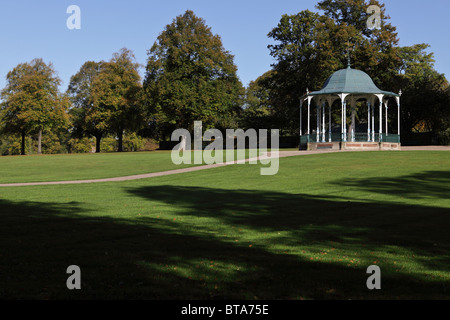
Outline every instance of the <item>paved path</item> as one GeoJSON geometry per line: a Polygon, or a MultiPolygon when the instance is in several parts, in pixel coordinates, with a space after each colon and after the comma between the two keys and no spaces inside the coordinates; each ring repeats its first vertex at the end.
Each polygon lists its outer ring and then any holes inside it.
{"type": "MultiPolygon", "coordinates": [[[[112,182],[133,180],[157,177],[161,176],[177,174],[202,170],[214,168],[256,160],[274,158],[275,154],[269,154],[254,158],[236,161],[207,165],[203,165],[192,167],[145,174],[134,175],[110,178],[96,179],[78,180],[62,181],[40,182],[18,183],[0,184],[0,187],[32,186],[47,185],[81,184],[90,183],[112,182]]],[[[302,155],[336,152],[338,151],[279,151],[279,157],[286,157],[302,155]]]]}
{"type": "Polygon", "coordinates": [[[450,151],[450,146],[413,146],[411,147],[407,146],[403,146],[400,148],[404,151],[445,151],[450,151]]]}
{"type": "MultiPolygon", "coordinates": [[[[274,158],[276,154],[267,154],[256,158],[252,158],[238,161],[226,162],[217,164],[205,165],[159,172],[119,177],[99,179],[78,180],[62,181],[41,182],[19,183],[0,184],[0,187],[32,186],[47,185],[59,185],[76,184],[95,183],[108,182],[125,181],[149,178],[177,174],[202,170],[220,167],[255,160],[274,158]]],[[[305,155],[341,152],[347,152],[345,151],[337,150],[333,151],[329,150],[322,150],[320,151],[280,151],[278,157],[287,157],[305,155]]],[[[450,146],[426,146],[422,147],[402,147],[402,150],[408,151],[417,150],[440,151],[450,151],[450,146]]]]}

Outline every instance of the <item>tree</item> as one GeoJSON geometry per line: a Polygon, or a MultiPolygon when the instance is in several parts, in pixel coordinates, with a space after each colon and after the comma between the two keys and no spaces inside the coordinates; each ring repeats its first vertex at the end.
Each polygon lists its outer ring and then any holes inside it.
{"type": "Polygon", "coordinates": [[[372,14],[367,12],[368,5],[375,5],[379,7],[382,20],[381,21],[381,28],[388,28],[390,33],[391,32],[396,30],[386,21],[391,18],[387,16],[385,10],[385,5],[376,0],[367,1],[363,0],[321,0],[316,6],[316,8],[324,12],[324,15],[334,20],[340,25],[344,24],[355,27],[356,29],[361,31],[365,37],[370,38],[374,36],[378,31],[375,29],[368,29],[367,22],[372,14]]]}
{"type": "Polygon", "coordinates": [[[278,25],[268,34],[276,43],[268,46],[271,55],[276,59],[276,63],[272,65],[274,71],[269,78],[263,82],[270,93],[269,98],[276,116],[273,120],[281,130],[282,135],[293,134],[298,126],[298,112],[299,98],[309,89],[319,88],[330,74],[331,70],[335,70],[343,65],[345,56],[337,54],[336,46],[341,46],[343,51],[346,41],[339,41],[336,37],[345,37],[346,33],[340,33],[333,20],[310,11],[306,10],[294,15],[283,15],[278,25]]]}
{"type": "Polygon", "coordinates": [[[352,44],[352,55],[355,68],[362,70],[369,74],[376,84],[382,87],[392,87],[397,83],[396,71],[401,64],[401,60],[399,56],[398,47],[399,39],[396,31],[396,27],[389,23],[390,16],[386,14],[385,5],[377,0],[321,0],[315,8],[324,11],[324,15],[334,20],[337,26],[341,28],[352,27],[357,31],[356,37],[349,37],[348,40],[352,44]],[[369,29],[367,23],[372,13],[367,13],[367,9],[370,5],[374,5],[380,8],[381,28],[369,29]]]}
{"type": "Polygon", "coordinates": [[[81,138],[84,136],[92,136],[96,138],[96,152],[100,152],[101,140],[107,131],[106,116],[103,112],[94,107],[93,102],[92,89],[93,81],[100,73],[104,66],[105,62],[86,61],[77,73],[71,77],[67,92],[70,97],[73,106],[69,111],[71,118],[73,129],[72,135],[76,138],[81,138]]]}
{"type": "Polygon", "coordinates": [[[104,64],[97,77],[94,78],[91,89],[93,108],[99,111],[105,115],[105,122],[110,131],[114,132],[117,136],[118,140],[118,152],[123,151],[123,135],[125,130],[135,131],[139,129],[143,124],[142,91],[141,78],[138,71],[140,65],[135,62],[134,54],[130,50],[123,48],[118,52],[113,54],[113,58],[109,62],[104,64]]]}
{"type": "Polygon", "coordinates": [[[278,122],[285,133],[292,134],[296,133],[298,128],[298,112],[299,98],[308,90],[318,90],[332,73],[347,66],[347,56],[351,51],[352,67],[364,71],[370,75],[377,85],[384,87],[392,87],[396,82],[397,70],[402,61],[398,58],[397,48],[398,38],[394,28],[386,21],[390,18],[384,14],[383,6],[377,1],[369,2],[378,5],[382,8],[382,28],[378,30],[369,30],[364,19],[368,18],[366,11],[369,3],[362,0],[327,0],[318,3],[317,9],[322,10],[324,14],[316,13],[306,10],[293,15],[283,15],[279,24],[267,35],[275,41],[274,45],[269,45],[270,53],[276,60],[272,67],[274,71],[271,78],[265,82],[270,93],[271,104],[279,117],[278,122]]]}
{"type": "Polygon", "coordinates": [[[21,154],[25,155],[25,139],[27,135],[34,133],[38,133],[38,153],[41,153],[41,140],[43,131],[66,125],[68,120],[66,109],[68,106],[68,102],[67,98],[59,94],[58,87],[61,81],[56,75],[56,73],[51,63],[47,64],[41,59],[34,59],[29,63],[21,63],[8,73],[6,78],[7,84],[5,88],[1,91],[1,95],[3,102],[1,105],[1,120],[3,132],[20,134],[22,139],[21,148],[21,154]]]}
{"type": "Polygon", "coordinates": [[[241,115],[241,127],[246,129],[250,128],[259,129],[269,129],[274,128],[274,120],[277,116],[273,111],[273,109],[270,104],[269,96],[270,94],[266,87],[264,82],[272,76],[273,71],[271,70],[258,77],[255,81],[251,81],[245,91],[245,101],[244,108],[241,115]]]}
{"type": "Polygon", "coordinates": [[[243,87],[236,74],[237,68],[233,61],[233,56],[223,48],[222,42],[219,36],[213,34],[203,19],[196,17],[193,12],[188,10],[182,15],[175,18],[158,37],[156,42],[148,52],[148,57],[144,85],[148,110],[153,120],[165,136],[177,127],[192,129],[194,120],[202,121],[205,127],[230,125],[229,120],[237,115],[240,109],[243,92],[243,87]]]}
{"type": "Polygon", "coordinates": [[[403,129],[407,135],[412,132],[432,132],[437,135],[443,134],[448,129],[450,121],[450,105],[449,84],[444,75],[437,72],[434,68],[434,54],[427,52],[429,44],[417,44],[412,46],[404,47],[399,48],[399,55],[402,61],[402,65],[399,69],[399,82],[402,88],[403,93],[402,100],[402,112],[401,116],[403,129]]]}
{"type": "Polygon", "coordinates": [[[74,107],[70,111],[73,123],[73,135],[77,138],[84,136],[94,136],[96,140],[96,153],[101,151],[101,139],[108,133],[115,133],[118,139],[118,151],[123,151],[123,135],[125,130],[136,131],[144,124],[142,89],[141,78],[138,70],[140,66],[135,60],[134,53],[123,47],[119,52],[114,53],[109,62],[97,62],[89,61],[83,64],[78,73],[72,76],[67,92],[70,96],[74,107]]]}

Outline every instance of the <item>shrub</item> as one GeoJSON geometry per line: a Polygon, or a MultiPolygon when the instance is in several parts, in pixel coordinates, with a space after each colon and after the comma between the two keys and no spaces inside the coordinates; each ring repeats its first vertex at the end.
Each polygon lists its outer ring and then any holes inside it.
{"type": "Polygon", "coordinates": [[[73,138],[68,141],[68,147],[71,153],[88,153],[93,151],[94,144],[93,139],[85,138],[80,139],[76,138],[73,138]]]}
{"type": "Polygon", "coordinates": [[[113,152],[117,151],[118,146],[118,142],[117,141],[114,137],[109,136],[105,136],[107,137],[102,138],[101,142],[100,151],[103,152],[113,152]]]}
{"type": "Polygon", "coordinates": [[[134,132],[130,134],[126,134],[124,137],[123,144],[123,150],[126,151],[132,151],[130,152],[137,151],[141,151],[144,147],[146,143],[146,140],[135,133],[134,132]]]}
{"type": "MultiPolygon", "coordinates": [[[[20,136],[16,135],[12,135],[6,134],[0,137],[0,154],[3,155],[20,155],[21,151],[21,140],[20,136]]],[[[26,144],[25,148],[27,152],[29,152],[31,147],[31,138],[27,137],[25,142],[26,144]]]]}

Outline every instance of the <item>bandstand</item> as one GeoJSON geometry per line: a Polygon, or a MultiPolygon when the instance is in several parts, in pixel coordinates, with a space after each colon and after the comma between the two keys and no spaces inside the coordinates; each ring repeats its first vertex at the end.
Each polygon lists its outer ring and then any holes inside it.
{"type": "Polygon", "coordinates": [[[401,90],[398,94],[379,89],[368,74],[359,70],[352,69],[349,62],[346,69],[339,70],[329,77],[320,91],[308,92],[300,98],[300,150],[317,150],[321,149],[350,150],[400,150],[401,146],[400,137],[400,104],[401,90]],[[396,115],[397,119],[390,119],[391,123],[396,120],[396,133],[389,133],[388,109],[390,99],[395,100],[397,109],[396,115]],[[367,106],[367,116],[364,123],[356,124],[356,114],[357,102],[365,102],[367,106]],[[340,125],[332,123],[332,107],[336,99],[340,101],[341,108],[340,125]],[[312,118],[316,120],[316,125],[311,127],[312,118]],[[305,116],[307,117],[305,124],[302,123],[305,116]],[[303,110],[306,103],[307,110],[303,110]],[[313,115],[310,111],[315,111],[313,115]]]}

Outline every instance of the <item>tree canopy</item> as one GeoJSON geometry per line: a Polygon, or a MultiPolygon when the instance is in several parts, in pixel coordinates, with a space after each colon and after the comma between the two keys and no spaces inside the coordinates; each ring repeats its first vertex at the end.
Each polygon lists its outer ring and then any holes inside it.
{"type": "Polygon", "coordinates": [[[118,137],[118,151],[123,151],[123,135],[125,130],[135,131],[144,124],[141,77],[138,70],[140,66],[135,60],[134,54],[128,49],[124,48],[114,54],[108,62],[96,62],[88,61],[82,66],[77,74],[72,77],[67,91],[71,97],[74,106],[71,111],[74,127],[75,136],[91,135],[96,138],[96,151],[100,152],[101,139],[107,133],[112,132],[118,137]]]}
{"type": "Polygon", "coordinates": [[[399,82],[403,89],[402,104],[402,114],[401,116],[403,128],[407,129],[406,133],[421,132],[434,132],[443,142],[450,143],[450,87],[448,82],[444,75],[437,72],[434,68],[434,54],[427,52],[429,44],[417,44],[412,46],[404,47],[399,48],[399,55],[402,61],[402,65],[400,69],[399,82]]]}
{"type": "Polygon", "coordinates": [[[41,58],[37,58],[28,63],[21,63],[8,73],[6,78],[7,84],[5,88],[1,91],[1,95],[3,102],[1,105],[1,119],[3,132],[20,134],[22,138],[21,154],[25,154],[25,138],[28,134],[39,132],[40,135],[44,130],[67,125],[68,121],[66,110],[69,106],[67,98],[61,95],[58,90],[58,86],[61,81],[57,76],[52,64],[46,64],[41,58]]]}
{"type": "Polygon", "coordinates": [[[104,62],[86,61],[77,73],[71,77],[67,92],[71,99],[72,103],[72,107],[69,112],[72,120],[72,133],[74,137],[80,138],[84,136],[94,136],[96,139],[96,152],[100,152],[101,139],[107,131],[106,116],[101,114],[100,110],[95,110],[93,105],[92,88],[93,82],[103,68],[104,62]]]}
{"type": "Polygon", "coordinates": [[[118,152],[123,151],[123,135],[125,130],[137,130],[143,123],[143,113],[141,93],[142,88],[141,79],[138,71],[139,65],[135,60],[135,56],[130,50],[123,48],[118,52],[113,54],[112,58],[108,63],[104,63],[98,75],[94,79],[92,83],[92,109],[88,113],[87,120],[100,117],[100,122],[104,122],[104,126],[116,134],[118,141],[118,152]]]}
{"type": "Polygon", "coordinates": [[[223,48],[221,39],[218,35],[214,35],[203,19],[197,17],[192,11],[188,10],[182,15],[175,18],[171,24],[167,25],[149,51],[144,86],[146,93],[148,107],[156,125],[160,127],[162,131],[170,132],[176,128],[192,128],[194,120],[202,121],[205,127],[215,126],[219,127],[231,119],[241,106],[241,100],[243,93],[243,87],[237,76],[237,68],[233,61],[233,56],[223,48]]]}
{"type": "Polygon", "coordinates": [[[402,89],[404,93],[403,98],[402,128],[409,133],[419,122],[433,123],[435,128],[441,128],[446,125],[430,118],[440,118],[448,113],[448,101],[445,94],[448,90],[448,84],[443,75],[439,75],[433,68],[432,54],[426,53],[427,45],[420,44],[409,47],[398,47],[399,39],[395,27],[389,22],[390,17],[386,14],[384,4],[376,0],[322,0],[316,6],[319,12],[305,10],[293,15],[283,15],[278,24],[268,35],[275,43],[268,46],[271,55],[276,61],[272,66],[271,76],[263,82],[269,95],[268,99],[273,111],[273,120],[281,127],[283,134],[296,134],[298,130],[298,112],[299,98],[308,90],[319,90],[325,81],[333,72],[346,67],[348,54],[350,54],[352,67],[363,71],[370,75],[377,86],[386,90],[397,92],[402,89]],[[366,12],[370,4],[380,7],[381,29],[370,29],[367,22],[371,14],[366,12]]]}

